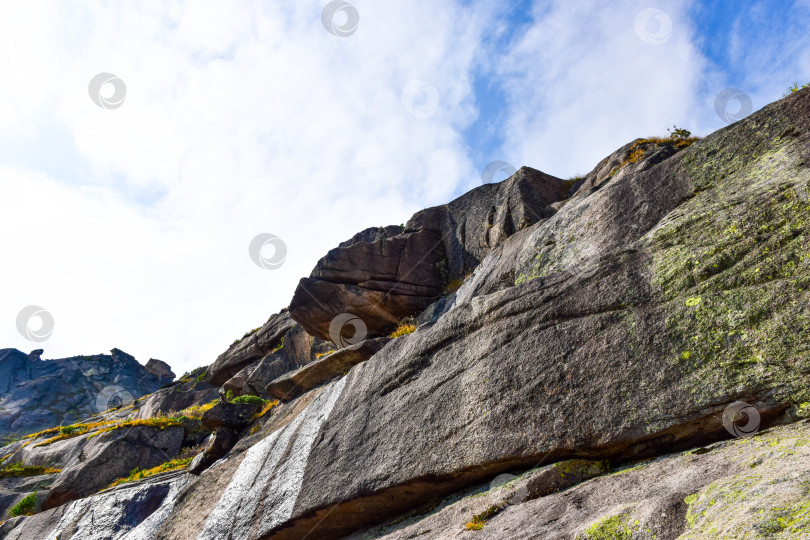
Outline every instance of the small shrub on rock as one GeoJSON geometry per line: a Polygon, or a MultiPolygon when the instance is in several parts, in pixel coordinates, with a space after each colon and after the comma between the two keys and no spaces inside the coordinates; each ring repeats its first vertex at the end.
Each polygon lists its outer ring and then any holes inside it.
{"type": "Polygon", "coordinates": [[[26,515],[33,515],[37,504],[37,491],[23,498],[23,499],[9,511],[12,517],[16,517],[26,515]]]}
{"type": "Polygon", "coordinates": [[[480,514],[474,516],[472,520],[465,525],[468,530],[481,530],[487,521],[501,512],[504,507],[500,505],[493,505],[480,514]]]}
{"type": "Polygon", "coordinates": [[[785,97],[791,94],[799,91],[806,88],[810,87],[810,82],[802,84],[795,82],[790,86],[789,86],[783,97],[785,97]]]}
{"type": "Polygon", "coordinates": [[[231,403],[242,404],[246,404],[263,405],[268,401],[258,396],[252,395],[243,395],[233,399],[231,403]]]}
{"type": "Polygon", "coordinates": [[[391,338],[398,338],[409,334],[414,332],[417,328],[413,322],[409,321],[402,321],[399,325],[390,335],[391,338]]]}

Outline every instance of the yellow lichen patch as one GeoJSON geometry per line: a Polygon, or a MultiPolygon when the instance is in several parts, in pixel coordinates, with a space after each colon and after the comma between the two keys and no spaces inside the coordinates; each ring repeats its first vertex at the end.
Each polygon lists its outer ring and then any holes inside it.
{"type": "Polygon", "coordinates": [[[639,524],[637,520],[632,526],[628,523],[628,517],[624,514],[618,514],[600,519],[594,523],[581,534],[577,536],[577,540],[632,540],[634,531],[639,529],[639,524]]]}
{"type": "Polygon", "coordinates": [[[500,513],[503,507],[499,505],[493,505],[480,514],[474,516],[472,520],[466,524],[466,529],[471,530],[478,530],[482,529],[486,522],[493,517],[500,513]]]}
{"type": "Polygon", "coordinates": [[[321,358],[329,355],[337,351],[333,350],[335,349],[327,351],[326,352],[318,353],[315,355],[315,359],[317,360],[321,358]]]}

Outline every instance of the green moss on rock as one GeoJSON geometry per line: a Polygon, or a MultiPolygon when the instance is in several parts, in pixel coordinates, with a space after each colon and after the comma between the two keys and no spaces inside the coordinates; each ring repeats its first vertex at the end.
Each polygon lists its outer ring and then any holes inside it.
{"type": "Polygon", "coordinates": [[[585,530],[583,534],[577,536],[577,540],[632,540],[634,536],[634,532],[638,530],[638,522],[630,525],[627,515],[622,513],[603,518],[599,520],[585,530]]]}

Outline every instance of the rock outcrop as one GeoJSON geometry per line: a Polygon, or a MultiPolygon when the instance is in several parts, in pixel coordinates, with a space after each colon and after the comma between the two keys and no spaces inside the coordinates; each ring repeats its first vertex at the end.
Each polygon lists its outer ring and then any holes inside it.
{"type": "Polygon", "coordinates": [[[150,359],[145,366],[145,370],[160,378],[163,378],[173,380],[175,376],[171,369],[170,365],[158,359],[150,359]]]}
{"type": "Polygon", "coordinates": [[[301,326],[296,324],[286,332],[275,348],[257,362],[247,366],[224,383],[223,387],[224,391],[232,391],[236,396],[245,394],[270,397],[266,390],[268,384],[276,378],[286,373],[306,365],[327,354],[334,351],[336,345],[312,336],[305,332],[301,326]]]}
{"type": "Polygon", "coordinates": [[[28,540],[32,538],[49,538],[95,540],[119,539],[124,540],[147,540],[153,538],[169,515],[179,494],[188,481],[187,475],[180,473],[169,473],[146,479],[135,485],[125,485],[105,493],[70,503],[27,518],[15,518],[0,524],[0,537],[10,540],[28,540]]]}
{"type": "Polygon", "coordinates": [[[174,380],[175,376],[164,362],[150,361],[150,369],[137,362],[132,356],[114,348],[109,355],[81,356],[51,360],[40,360],[41,350],[37,350],[29,356],[15,349],[1,349],[0,354],[0,441],[59,425],[71,424],[155,391],[174,380]]]}
{"type": "MultiPolygon", "coordinates": [[[[0,525],[0,533],[12,538],[52,537],[141,538],[143,533],[162,540],[249,539],[563,538],[580,539],[804,538],[809,536],[810,418],[810,238],[807,227],[810,181],[810,89],[805,89],[699,141],[635,141],[610,156],[578,183],[564,182],[525,168],[503,184],[480,188],[446,206],[416,214],[405,226],[366,230],[329,253],[299,287],[287,313],[272,317],[261,334],[221,356],[208,380],[245,393],[270,391],[287,400],[256,415],[260,399],[253,408],[224,402],[203,413],[203,423],[217,432],[188,472],[131,484],[129,496],[115,489],[0,525]],[[415,332],[358,345],[331,326],[342,312],[361,319],[370,338],[384,333],[402,316],[413,317],[415,332]],[[126,502],[146,500],[137,513],[126,502]],[[97,526],[88,532],[86,516],[97,526]]],[[[15,442],[0,457],[27,452],[15,442]]],[[[44,452],[28,463],[56,463],[44,452]]]]}
{"type": "Polygon", "coordinates": [[[626,466],[566,490],[536,498],[531,495],[532,480],[542,469],[516,477],[508,475],[492,482],[452,496],[431,511],[347,537],[351,540],[369,539],[400,540],[418,538],[509,540],[525,540],[538,538],[617,539],[653,538],[662,539],[699,540],[710,538],[808,538],[810,522],[806,509],[807,501],[806,483],[810,473],[810,425],[803,423],[762,433],[757,437],[719,443],[626,466]],[[484,521],[481,530],[470,530],[465,525],[488,511],[494,515],[484,521]]]}
{"type": "Polygon", "coordinates": [[[439,297],[445,287],[472,271],[489,252],[514,233],[554,214],[550,205],[564,198],[568,186],[564,181],[524,166],[506,182],[481,186],[447,204],[417,212],[403,228],[390,227],[365,230],[332,250],[318,262],[310,277],[301,280],[289,307],[290,315],[309,333],[322,339],[355,343],[364,338],[382,336],[404,318],[419,313],[439,297]],[[345,324],[336,329],[333,320],[344,313],[352,314],[362,320],[362,331],[345,324]],[[357,330],[363,334],[355,339],[357,330]]]}
{"type": "Polygon", "coordinates": [[[208,369],[207,374],[208,381],[213,385],[220,386],[244,368],[249,366],[262,358],[275,349],[283,337],[295,324],[285,309],[270,317],[265,324],[233,343],[226,352],[220,355],[208,369]]]}
{"type": "Polygon", "coordinates": [[[138,399],[133,402],[133,419],[144,419],[153,418],[160,415],[170,415],[191,407],[208,403],[219,397],[219,388],[210,384],[206,380],[206,368],[199,368],[174,382],[166,385],[157,391],[138,399]]]}
{"type": "Polygon", "coordinates": [[[279,399],[289,400],[299,396],[309,390],[345,374],[354,366],[369,359],[390,341],[390,338],[376,338],[363,341],[354,345],[341,349],[276,378],[267,385],[267,393],[279,399]]]}
{"type": "MultiPolygon", "coordinates": [[[[79,455],[67,463],[48,491],[42,505],[42,509],[50,509],[76,499],[94,494],[107,487],[118,478],[127,477],[133,468],[149,469],[166,462],[178,455],[184,439],[184,430],[180,427],[157,429],[139,426],[126,429],[109,431],[96,436],[88,435],[78,449],[79,455]]],[[[52,444],[56,446],[74,444],[79,440],[72,439],[52,444]]],[[[55,447],[54,453],[62,451],[55,447]]]]}

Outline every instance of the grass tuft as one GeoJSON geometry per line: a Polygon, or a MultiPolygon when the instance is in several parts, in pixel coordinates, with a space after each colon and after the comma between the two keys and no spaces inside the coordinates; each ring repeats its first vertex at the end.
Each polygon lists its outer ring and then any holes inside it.
{"type": "Polygon", "coordinates": [[[145,470],[141,470],[137,468],[133,469],[128,477],[119,479],[112,483],[109,487],[110,488],[126,483],[132,482],[158,474],[165,472],[183,469],[187,467],[194,458],[177,459],[173,459],[153,468],[145,470]]]}
{"type": "Polygon", "coordinates": [[[389,337],[393,338],[397,338],[413,333],[418,327],[412,322],[407,320],[400,323],[396,329],[391,333],[389,337]]]}
{"type": "Polygon", "coordinates": [[[10,463],[1,468],[0,469],[0,479],[32,476],[36,476],[46,474],[52,474],[61,472],[61,469],[57,469],[41,466],[27,466],[20,463],[10,463]]]}
{"type": "Polygon", "coordinates": [[[35,491],[24,498],[16,505],[8,511],[12,517],[25,516],[33,515],[37,504],[37,492],[35,491]]]}
{"type": "MultiPolygon", "coordinates": [[[[170,417],[158,417],[142,420],[114,421],[106,421],[68,426],[70,429],[63,431],[64,427],[53,429],[58,430],[59,434],[36,445],[36,447],[44,447],[59,441],[76,437],[86,434],[92,431],[94,432],[92,436],[96,436],[102,433],[113,431],[118,429],[141,426],[160,429],[182,425],[180,418],[170,417]]],[[[44,433],[56,433],[57,431],[46,430],[44,433]]]]}
{"type": "Polygon", "coordinates": [[[205,404],[192,406],[171,415],[170,417],[195,419],[196,420],[200,419],[204,413],[214,407],[220,400],[217,398],[205,404]]]}

